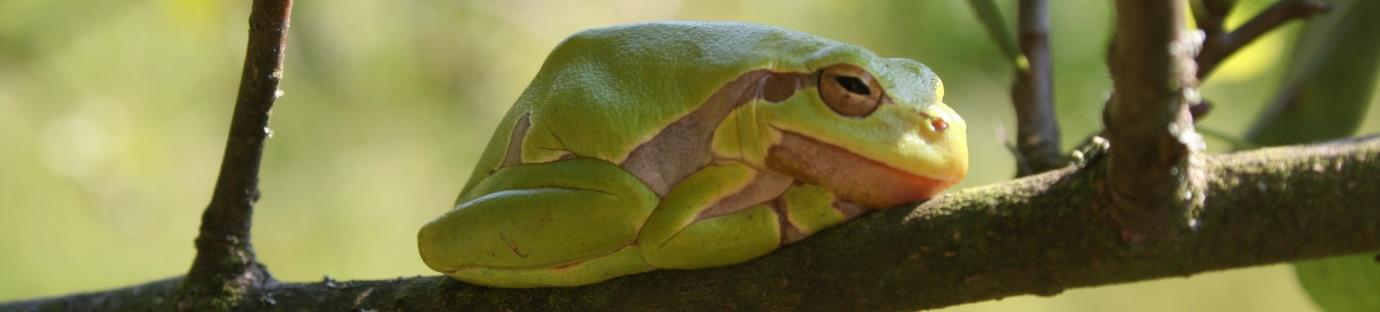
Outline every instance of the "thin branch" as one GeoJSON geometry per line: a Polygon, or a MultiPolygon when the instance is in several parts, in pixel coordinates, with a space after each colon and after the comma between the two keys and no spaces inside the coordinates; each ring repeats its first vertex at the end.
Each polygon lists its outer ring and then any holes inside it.
{"type": "Polygon", "coordinates": [[[1113,222],[1122,225],[1124,238],[1133,243],[1152,241],[1156,243],[1170,243],[1187,226],[1195,208],[1203,202],[1201,161],[1194,153],[1205,148],[1203,140],[1195,133],[1186,97],[1198,83],[1193,78],[1192,43],[1183,36],[1184,2],[1177,1],[1117,0],[1116,5],[1116,29],[1108,61],[1112,73],[1114,92],[1104,112],[1104,122],[1111,145],[1108,179],[1103,192],[1103,203],[1113,222]]]}
{"type": "Polygon", "coordinates": [[[283,61],[292,0],[254,0],[249,21],[250,28],[245,61],[225,152],[211,202],[203,213],[199,235],[196,240],[197,254],[186,279],[181,284],[183,295],[179,306],[183,308],[228,292],[235,293],[274,282],[266,269],[256,261],[250,238],[253,207],[259,197],[258,174],[265,141],[269,134],[268,122],[271,109],[278,96],[278,87],[283,75],[283,61]]]}
{"type": "MultiPolygon", "coordinates": [[[[1094,156],[1084,167],[1065,169],[993,186],[952,193],[915,207],[873,213],[761,258],[740,265],[695,271],[664,270],[579,288],[509,290],[478,287],[436,276],[386,281],[234,284],[242,279],[221,279],[221,286],[243,286],[243,294],[218,298],[223,307],[242,309],[361,309],[408,310],[449,308],[507,310],[588,309],[600,310],[697,309],[904,309],[931,308],[1025,294],[1053,295],[1067,288],[1110,284],[1380,249],[1380,136],[1308,146],[1201,157],[1201,169],[1192,163],[1192,126],[1181,94],[1194,83],[1176,25],[1183,9],[1172,4],[1118,1],[1118,33],[1110,56],[1117,90],[1108,108],[1107,119],[1126,126],[1109,127],[1115,146],[1106,164],[1094,156]],[[1104,203],[1102,188],[1118,186],[1131,172],[1150,173],[1151,194],[1169,186],[1184,189],[1183,176],[1201,174],[1203,185],[1188,196],[1200,205],[1187,219],[1165,218],[1176,214],[1144,209],[1137,222],[1151,224],[1140,229],[1169,229],[1177,233],[1175,244],[1126,244],[1127,222],[1106,223],[1106,209],[1124,209],[1120,204],[1158,208],[1138,201],[1104,203]],[[1143,27],[1124,27],[1121,19],[1136,19],[1143,27]]],[[[147,310],[186,296],[188,285],[201,284],[195,266],[187,279],[170,279],[124,289],[0,305],[0,310],[86,309],[147,310]]],[[[235,235],[222,246],[248,254],[232,254],[219,260],[250,260],[242,272],[255,273],[247,228],[256,189],[250,175],[240,211],[229,211],[227,219],[242,223],[203,233],[235,235]]],[[[229,166],[241,123],[242,91],[224,166],[229,166]]],[[[253,141],[250,172],[256,172],[263,136],[253,141]]],[[[205,219],[219,222],[226,219],[211,217],[223,184],[205,219]]],[[[256,75],[247,60],[245,86],[256,75]]],[[[203,240],[198,238],[198,264],[203,263],[203,240]]],[[[277,60],[274,73],[281,73],[281,40],[277,60]]],[[[278,29],[280,37],[287,26],[287,10],[278,29]]],[[[262,110],[264,128],[271,96],[262,110]]],[[[275,91],[278,75],[270,75],[275,91]]]]}
{"type": "Polygon", "coordinates": [[[1225,22],[1230,12],[1235,5],[1237,0],[1194,0],[1189,3],[1191,3],[1196,24],[1208,37],[1215,37],[1220,36],[1225,33],[1225,22]]]}
{"type": "Polygon", "coordinates": [[[1303,143],[1352,135],[1361,128],[1368,110],[1375,110],[1378,106],[1372,104],[1371,100],[1380,77],[1380,41],[1376,39],[1376,30],[1380,28],[1380,1],[1368,0],[1332,0],[1337,12],[1310,21],[1293,45],[1292,60],[1287,66],[1284,78],[1268,106],[1245,136],[1246,140],[1266,146],[1303,143]]]}
{"type": "Polygon", "coordinates": [[[969,3],[977,17],[987,31],[992,40],[998,47],[1008,61],[1014,64],[1020,56],[1019,51],[1015,43],[1008,31],[1005,21],[993,0],[969,0],[969,3]]]}
{"type": "Polygon", "coordinates": [[[1200,99],[1196,102],[1191,102],[1189,108],[1190,114],[1192,119],[1195,123],[1200,120],[1201,120],[1209,113],[1213,110],[1214,106],[1210,101],[1204,99],[1200,99]]]}
{"type": "MultiPolygon", "coordinates": [[[[1222,23],[1225,18],[1225,11],[1217,13],[1210,4],[1207,8],[1211,14],[1222,14],[1220,16],[1208,21],[1207,25],[1200,24],[1205,33],[1205,40],[1201,51],[1196,58],[1198,65],[1197,78],[1206,79],[1225,59],[1264,34],[1269,32],[1290,21],[1328,12],[1331,8],[1327,3],[1320,0],[1280,0],[1245,23],[1229,33],[1224,32],[1222,23]]],[[[1218,0],[1209,2],[1222,2],[1218,0]]]]}
{"type": "MultiPolygon", "coordinates": [[[[745,264],[705,270],[664,270],[624,277],[586,287],[545,289],[499,289],[479,287],[436,276],[373,281],[294,283],[264,287],[239,298],[237,308],[252,310],[482,310],[542,311],[553,310],[910,310],[941,307],[1026,294],[1053,295],[1067,289],[1188,275],[1203,272],[1378,250],[1380,245],[1380,140],[1379,136],[1305,146],[1267,149],[1205,157],[1204,170],[1211,179],[1205,191],[1208,198],[1194,228],[1174,245],[1154,245],[1152,250],[1135,251],[1120,240],[1120,227],[1104,222],[1095,199],[1105,161],[1077,169],[1058,170],[997,185],[954,192],[917,206],[871,213],[745,264]]],[[[0,309],[135,309],[170,294],[166,281],[113,291],[0,305],[0,309]]]]}
{"type": "Polygon", "coordinates": [[[1018,177],[1043,172],[1065,166],[1068,162],[1061,152],[1059,128],[1054,110],[1053,95],[1053,67],[1048,35],[1050,24],[1048,13],[1048,2],[1044,0],[1020,0],[1018,26],[1022,56],[1017,63],[1015,78],[1011,90],[1011,94],[1016,113],[1018,124],[1017,145],[1022,166],[1018,166],[1018,177]]]}
{"type": "Polygon", "coordinates": [[[1017,176],[1025,176],[1062,167],[1068,163],[1060,151],[1060,134],[1053,108],[1052,89],[1052,63],[1048,40],[1049,24],[1047,0],[1020,0],[1018,22],[1019,48],[1008,32],[1006,24],[993,0],[969,0],[970,5],[990,36],[1010,62],[1015,73],[1011,90],[1011,95],[1017,118],[1017,138],[1013,154],[1017,160],[1017,176]]]}

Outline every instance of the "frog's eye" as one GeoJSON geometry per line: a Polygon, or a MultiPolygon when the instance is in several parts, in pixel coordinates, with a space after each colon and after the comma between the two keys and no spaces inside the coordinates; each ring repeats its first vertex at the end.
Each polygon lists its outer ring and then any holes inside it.
{"type": "Polygon", "coordinates": [[[881,101],[883,92],[878,83],[867,71],[855,65],[843,64],[837,64],[825,68],[820,72],[818,80],[819,92],[822,99],[831,109],[840,114],[847,116],[865,116],[874,111],[881,101]]]}

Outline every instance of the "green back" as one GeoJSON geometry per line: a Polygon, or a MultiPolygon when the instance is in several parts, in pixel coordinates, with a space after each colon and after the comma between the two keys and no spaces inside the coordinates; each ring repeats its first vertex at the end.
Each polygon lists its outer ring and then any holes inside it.
{"type": "MultiPolygon", "coordinates": [[[[616,164],[622,162],[636,146],[653,138],[662,128],[694,110],[720,87],[752,69],[810,72],[824,65],[845,62],[888,71],[882,59],[862,48],[787,29],[739,22],[655,22],[593,29],[580,32],[560,43],[549,56],[539,72],[500,124],[466,186],[467,190],[499,165],[504,157],[515,120],[530,113],[530,127],[522,147],[522,163],[545,162],[559,159],[567,151],[579,156],[602,159],[616,164]]],[[[883,85],[890,85],[884,75],[878,75],[883,85]]]]}

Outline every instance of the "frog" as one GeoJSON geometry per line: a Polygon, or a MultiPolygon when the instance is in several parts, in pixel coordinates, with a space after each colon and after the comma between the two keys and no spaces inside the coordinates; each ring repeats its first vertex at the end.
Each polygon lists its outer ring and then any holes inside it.
{"type": "Polygon", "coordinates": [[[417,241],[422,260],[430,268],[463,282],[500,288],[574,287],[659,269],[691,270],[732,265],[748,261],[865,213],[927,199],[960,182],[967,173],[966,123],[943,99],[943,84],[931,68],[911,59],[880,57],[861,47],[779,27],[742,22],[661,21],[582,30],[559,43],[501,121],[452,208],[420,229],[417,241]]]}

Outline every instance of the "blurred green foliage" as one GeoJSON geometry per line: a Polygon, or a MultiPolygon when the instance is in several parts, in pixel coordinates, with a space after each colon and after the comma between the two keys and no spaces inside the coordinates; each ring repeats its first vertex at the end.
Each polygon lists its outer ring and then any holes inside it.
{"type": "MultiPolygon", "coordinates": [[[[1380,29],[1380,2],[1363,0],[1333,0],[1329,2],[1338,12],[1310,21],[1295,45],[1295,56],[1288,65],[1285,75],[1286,79],[1299,82],[1294,89],[1280,93],[1268,112],[1246,137],[1262,146],[1293,144],[1337,139],[1353,134],[1365,117],[1362,113],[1373,108],[1370,99],[1380,77],[1380,38],[1374,30],[1380,29]]],[[[1305,261],[1294,264],[1300,284],[1319,307],[1331,312],[1380,310],[1380,260],[1373,252],[1305,261]]]]}
{"type": "MultiPolygon", "coordinates": [[[[283,96],[275,110],[262,176],[264,194],[255,217],[254,241],[262,261],[282,280],[381,279],[430,273],[416,255],[414,236],[417,227],[449,208],[496,123],[559,40],[580,29],[645,20],[674,19],[743,20],[782,26],[868,47],[882,55],[911,58],[930,64],[946,81],[948,102],[969,121],[973,172],[960,188],[1010,179],[1014,162],[997,138],[1016,129],[1007,97],[1011,71],[963,1],[599,1],[299,1],[294,10],[283,96]]],[[[242,61],[249,1],[133,0],[127,1],[3,0],[0,9],[0,301],[122,286],[184,273],[193,255],[192,241],[217,170],[242,61]]],[[[1295,311],[1312,308],[1285,266],[1269,266],[1194,277],[1070,291],[1055,298],[1025,297],[958,307],[954,310],[1098,311],[1218,310],[1295,311]]],[[[1110,85],[1103,58],[1112,17],[1106,1],[1052,1],[1056,102],[1066,144],[1072,145],[1100,128],[1101,105],[1110,85]]],[[[1240,137],[1279,83],[1282,53],[1297,25],[1268,36],[1225,63],[1202,92],[1217,108],[1200,126],[1240,137]]],[[[1264,0],[1243,0],[1233,24],[1269,3],[1264,0]]],[[[1380,130],[1380,115],[1369,111],[1363,132],[1380,130]]],[[[1014,1],[1000,1],[1006,16],[1013,17],[1014,1]]],[[[1217,151],[1229,148],[1220,142],[1210,142],[1217,151]]]]}

